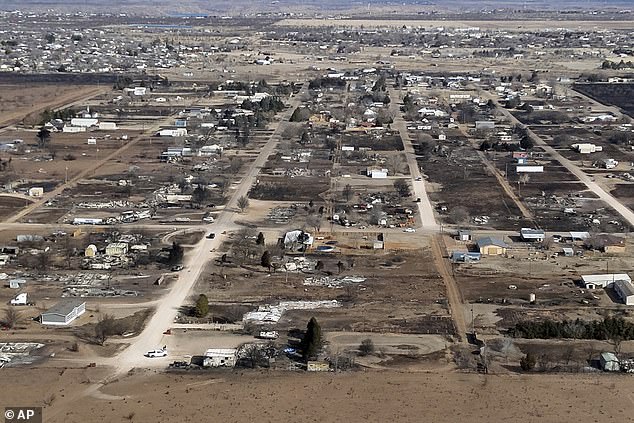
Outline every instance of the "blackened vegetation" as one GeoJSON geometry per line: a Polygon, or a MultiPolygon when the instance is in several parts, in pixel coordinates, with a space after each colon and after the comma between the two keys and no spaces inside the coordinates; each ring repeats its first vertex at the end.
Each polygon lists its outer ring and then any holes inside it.
{"type": "Polygon", "coordinates": [[[622,109],[631,116],[634,116],[634,84],[630,83],[620,83],[616,84],[600,83],[595,84],[578,83],[573,85],[573,89],[596,100],[605,104],[614,105],[622,109]]]}

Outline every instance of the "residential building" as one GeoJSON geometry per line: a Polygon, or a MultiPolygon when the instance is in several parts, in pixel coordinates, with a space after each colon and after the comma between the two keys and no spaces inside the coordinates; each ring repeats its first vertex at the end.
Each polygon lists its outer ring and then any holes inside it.
{"type": "Polygon", "coordinates": [[[502,255],[506,253],[508,246],[505,242],[499,239],[490,237],[486,237],[477,241],[477,245],[480,253],[484,255],[502,255]]]}
{"type": "Polygon", "coordinates": [[[40,323],[47,325],[67,325],[83,314],[85,313],[85,301],[77,299],[72,300],[67,300],[57,304],[45,312],[42,313],[40,317],[40,323]]]}

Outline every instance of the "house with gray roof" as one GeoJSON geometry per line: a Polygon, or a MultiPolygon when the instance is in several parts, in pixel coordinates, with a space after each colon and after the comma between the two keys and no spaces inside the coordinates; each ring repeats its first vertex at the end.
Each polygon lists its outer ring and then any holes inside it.
{"type": "Polygon", "coordinates": [[[59,325],[64,326],[69,324],[81,315],[85,313],[86,309],[86,305],[85,301],[77,299],[70,299],[58,303],[54,306],[40,315],[40,322],[45,325],[59,325]]]}

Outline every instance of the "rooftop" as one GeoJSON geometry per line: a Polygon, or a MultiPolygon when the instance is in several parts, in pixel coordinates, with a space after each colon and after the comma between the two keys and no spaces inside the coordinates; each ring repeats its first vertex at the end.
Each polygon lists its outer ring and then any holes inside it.
{"type": "Polygon", "coordinates": [[[477,242],[478,247],[486,246],[488,245],[492,245],[504,248],[507,248],[508,246],[505,242],[497,238],[490,237],[486,237],[479,240],[477,242]]]}
{"type": "Polygon", "coordinates": [[[67,315],[71,312],[76,308],[82,304],[85,304],[85,301],[80,299],[73,299],[64,301],[58,303],[43,313],[44,314],[52,314],[67,315]]]}

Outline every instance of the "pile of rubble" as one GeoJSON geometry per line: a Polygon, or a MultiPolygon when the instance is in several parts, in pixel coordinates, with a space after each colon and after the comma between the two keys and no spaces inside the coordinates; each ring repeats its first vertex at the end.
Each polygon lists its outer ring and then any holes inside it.
{"type": "Polygon", "coordinates": [[[35,343],[13,342],[4,342],[0,344],[0,368],[10,363],[16,364],[19,362],[23,364],[28,364],[30,360],[28,360],[29,354],[33,351],[43,347],[45,344],[35,343]]]}
{"type": "Polygon", "coordinates": [[[126,208],[130,208],[134,204],[126,200],[112,200],[105,202],[81,202],[75,205],[77,208],[98,209],[105,209],[126,208]]]}
{"type": "Polygon", "coordinates": [[[109,275],[105,274],[89,273],[82,273],[73,275],[63,275],[58,278],[64,285],[62,297],[104,297],[127,296],[139,296],[137,291],[117,289],[109,286],[109,275]]]}
{"type": "Polygon", "coordinates": [[[314,270],[316,265],[316,261],[308,259],[305,257],[294,257],[292,260],[286,263],[282,266],[282,271],[292,272],[297,271],[310,271],[314,270]]]}
{"type": "Polygon", "coordinates": [[[278,322],[286,311],[293,310],[306,310],[330,308],[336,308],[342,305],[336,300],[324,300],[322,301],[285,301],[281,302],[277,305],[267,305],[259,306],[256,311],[246,313],[243,317],[244,322],[251,321],[259,323],[274,323],[278,322]]]}
{"type": "Polygon", "coordinates": [[[290,219],[294,217],[297,212],[297,205],[292,205],[289,207],[276,207],[270,210],[269,215],[268,213],[267,219],[279,224],[287,224],[290,220],[290,219]]]}
{"type": "Polygon", "coordinates": [[[359,284],[365,282],[366,278],[359,276],[346,276],[342,278],[333,278],[326,276],[321,277],[309,277],[304,280],[303,285],[308,286],[316,286],[332,288],[342,288],[342,287],[354,284],[359,284]]]}

